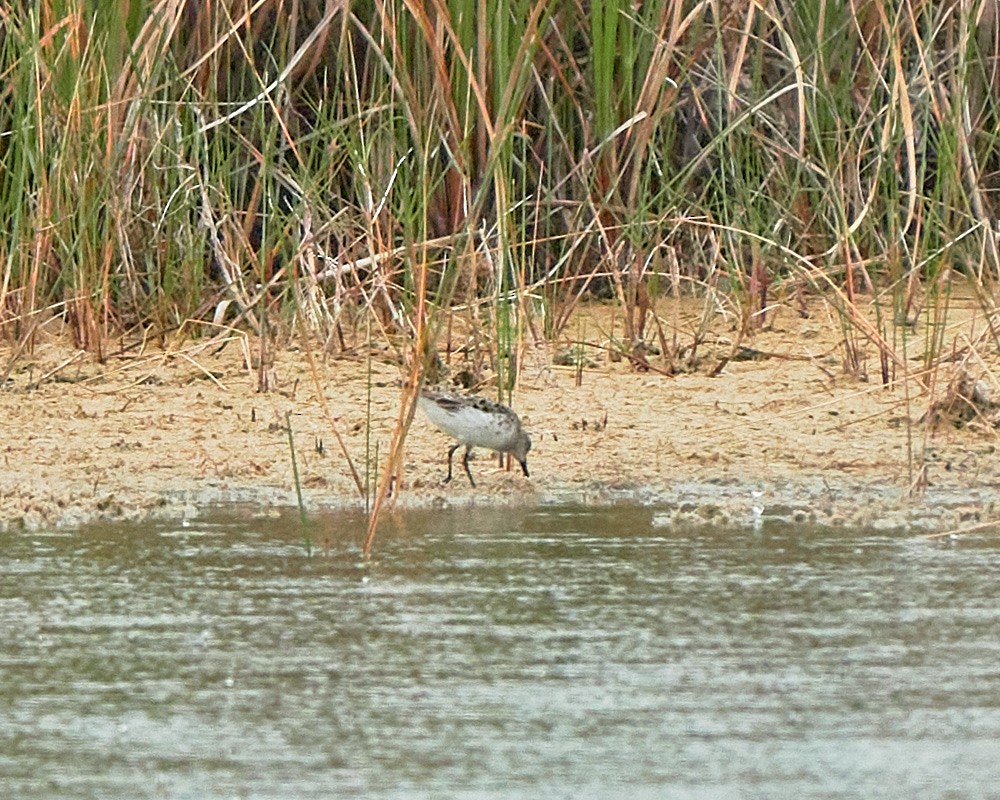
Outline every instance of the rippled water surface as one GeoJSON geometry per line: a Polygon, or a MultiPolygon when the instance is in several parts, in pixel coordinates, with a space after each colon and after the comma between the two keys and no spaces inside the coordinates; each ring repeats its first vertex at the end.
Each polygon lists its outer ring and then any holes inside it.
{"type": "Polygon", "coordinates": [[[367,567],[359,559],[360,518],[324,518],[310,526],[311,556],[296,519],[214,520],[164,526],[92,528],[72,534],[0,534],[0,796],[15,798],[326,798],[360,796],[407,798],[1000,798],[1000,537],[943,543],[915,535],[820,530],[774,523],[755,530],[658,529],[654,509],[420,513],[389,522],[367,567]]]}

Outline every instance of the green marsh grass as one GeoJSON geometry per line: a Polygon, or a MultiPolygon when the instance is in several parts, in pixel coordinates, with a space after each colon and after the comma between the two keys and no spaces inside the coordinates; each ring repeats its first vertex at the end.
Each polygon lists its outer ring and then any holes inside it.
{"type": "MultiPolygon", "coordinates": [[[[541,0],[456,0],[305,3],[167,0],[43,0],[0,8],[0,340],[6,343],[4,373],[31,351],[41,325],[57,321],[77,346],[104,360],[110,342],[186,335],[229,340],[234,330],[255,336],[260,351],[260,389],[266,389],[266,351],[297,339],[311,359],[381,344],[399,361],[404,401],[374,492],[372,520],[392,487],[417,391],[443,336],[489,379],[498,398],[510,403],[517,390],[525,347],[564,336],[581,301],[597,294],[617,305],[626,357],[635,368],[672,372],[678,327],[656,310],[665,287],[704,298],[706,324],[726,305],[737,308],[739,342],[752,337],[773,304],[796,303],[803,292],[822,298],[842,323],[843,369],[862,378],[874,351],[879,381],[912,383],[912,402],[930,404],[945,353],[953,276],[971,281],[994,334],[975,346],[996,350],[997,190],[1000,186],[999,23],[993,0],[903,5],[884,1],[784,3],[595,0],[587,5],[541,0]],[[920,370],[906,371],[914,352],[898,322],[926,327],[920,370]],[[451,342],[456,318],[469,341],[451,342]],[[662,364],[651,364],[649,344],[661,349],[662,364]]],[[[362,498],[366,485],[337,436],[362,498]]],[[[694,364],[699,338],[687,348],[694,364]]]]}
{"type": "Polygon", "coordinates": [[[293,482],[295,487],[300,521],[304,531],[304,539],[307,555],[311,555],[312,545],[311,537],[305,527],[307,520],[306,510],[303,498],[300,478],[295,450],[294,435],[291,422],[291,411],[285,411],[285,427],[289,443],[290,459],[293,476],[293,482]]]}

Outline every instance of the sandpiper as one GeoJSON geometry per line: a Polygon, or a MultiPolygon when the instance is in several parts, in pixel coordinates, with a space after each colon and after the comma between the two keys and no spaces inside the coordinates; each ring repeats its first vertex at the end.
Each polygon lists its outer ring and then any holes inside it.
{"type": "Polygon", "coordinates": [[[454,452],[464,443],[466,449],[462,461],[466,473],[472,487],[476,485],[469,468],[469,457],[474,446],[485,447],[501,453],[511,453],[520,464],[525,476],[529,476],[526,459],[531,446],[530,436],[523,430],[519,416],[507,406],[479,396],[431,390],[423,388],[418,403],[432,423],[458,441],[448,452],[448,474],[444,482],[452,480],[452,465],[454,452]]]}

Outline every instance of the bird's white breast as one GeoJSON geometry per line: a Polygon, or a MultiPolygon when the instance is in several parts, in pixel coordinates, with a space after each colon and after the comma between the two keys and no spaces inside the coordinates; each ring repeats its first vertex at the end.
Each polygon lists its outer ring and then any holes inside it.
{"type": "Polygon", "coordinates": [[[420,406],[433,423],[463,444],[503,451],[510,447],[516,432],[516,421],[504,414],[492,413],[471,405],[461,404],[451,407],[444,407],[428,398],[422,397],[418,400],[420,406]]]}

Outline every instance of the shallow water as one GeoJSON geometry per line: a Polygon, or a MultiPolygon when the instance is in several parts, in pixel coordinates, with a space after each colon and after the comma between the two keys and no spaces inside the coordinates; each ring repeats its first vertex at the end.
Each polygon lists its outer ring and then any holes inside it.
{"type": "Polygon", "coordinates": [[[91,528],[79,533],[0,534],[0,796],[23,798],[325,798],[355,796],[434,798],[971,798],[1000,796],[1000,538],[941,543],[913,535],[820,530],[768,521],[759,530],[658,529],[654,509],[423,512],[406,516],[380,533],[374,562],[364,567],[358,558],[359,518],[323,518],[309,528],[316,547],[309,557],[296,519],[212,520],[184,525],[91,528]]]}

